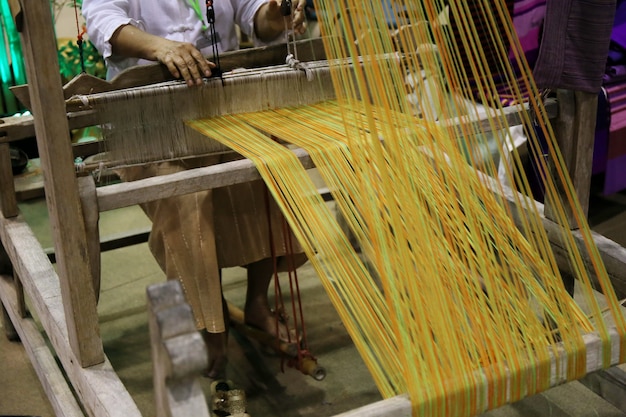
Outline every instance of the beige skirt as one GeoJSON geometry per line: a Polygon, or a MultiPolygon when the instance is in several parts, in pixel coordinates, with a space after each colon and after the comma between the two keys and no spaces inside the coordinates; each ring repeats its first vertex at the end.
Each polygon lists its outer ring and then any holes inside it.
{"type": "MultiPolygon", "coordinates": [[[[193,310],[198,329],[206,329],[210,332],[225,331],[219,272],[221,268],[247,265],[263,259],[303,252],[286,223],[276,203],[262,180],[240,184],[168,198],[142,204],[143,209],[152,222],[152,228],[149,240],[150,249],[168,279],[178,279],[183,286],[187,299],[193,310]]],[[[118,173],[123,181],[131,181],[239,159],[235,154],[225,154],[175,161],[161,162],[120,169],[118,173]]]]}

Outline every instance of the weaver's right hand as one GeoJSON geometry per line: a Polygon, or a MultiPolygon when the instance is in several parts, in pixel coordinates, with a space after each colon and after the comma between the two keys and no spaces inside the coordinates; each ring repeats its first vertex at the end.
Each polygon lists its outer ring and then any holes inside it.
{"type": "Polygon", "coordinates": [[[135,57],[163,63],[174,77],[184,79],[189,86],[202,84],[202,78],[211,76],[211,70],[215,65],[206,59],[196,47],[190,43],[180,42],[171,40],[150,34],[130,24],[126,24],[119,27],[114,33],[110,40],[114,54],[127,57],[135,57]]]}
{"type": "Polygon", "coordinates": [[[155,59],[166,65],[171,74],[176,78],[183,78],[189,86],[198,85],[202,84],[202,77],[211,77],[211,69],[215,67],[215,64],[207,60],[195,46],[190,43],[181,42],[164,39],[161,39],[158,44],[155,50],[155,59]]]}

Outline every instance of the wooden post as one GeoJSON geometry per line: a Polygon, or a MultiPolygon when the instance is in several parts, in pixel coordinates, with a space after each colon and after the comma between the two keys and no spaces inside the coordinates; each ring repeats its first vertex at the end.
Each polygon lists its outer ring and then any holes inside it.
{"type": "MultiPolygon", "coordinates": [[[[557,98],[559,112],[554,124],[554,129],[558,145],[568,171],[585,218],[588,212],[596,121],[598,98],[597,94],[567,90],[557,90],[557,98]]],[[[571,229],[577,229],[576,223],[572,208],[566,206],[567,224],[562,225],[571,229]]],[[[551,220],[556,221],[556,216],[553,209],[553,203],[547,197],[545,207],[545,216],[551,220]]],[[[559,198],[566,202],[561,189],[559,198]]]]}
{"type": "Polygon", "coordinates": [[[48,0],[21,0],[22,41],[37,141],[44,178],[44,184],[57,261],[61,290],[70,346],[81,366],[85,367],[104,362],[104,354],[100,335],[95,296],[92,282],[84,220],[74,168],[74,162],[57,55],[50,5],[48,0]]]}
{"type": "Polygon", "coordinates": [[[2,321],[2,325],[4,329],[5,335],[9,341],[19,341],[19,336],[16,329],[11,320],[7,310],[5,306],[0,301],[0,309],[1,313],[0,318],[2,321]]]}
{"type": "Polygon", "coordinates": [[[78,178],[79,191],[85,223],[85,228],[87,236],[87,249],[90,262],[92,280],[96,301],[97,302],[99,298],[101,279],[101,268],[99,223],[100,215],[97,198],[95,180],[91,175],[83,176],[78,178]]]}
{"type": "Polygon", "coordinates": [[[19,338],[26,352],[47,396],[56,417],[84,417],[85,415],[78,404],[75,397],[66,380],[66,375],[59,369],[55,355],[49,348],[48,342],[42,334],[37,323],[31,318],[22,318],[15,301],[18,297],[9,276],[0,274],[0,300],[5,312],[13,322],[19,338]]]}
{"type": "Polygon", "coordinates": [[[10,218],[18,215],[18,210],[14,183],[10,157],[10,149],[8,143],[2,143],[0,146],[0,205],[4,218],[10,218]]]}
{"type": "Polygon", "coordinates": [[[154,284],[147,288],[150,333],[153,368],[153,377],[157,417],[209,417],[208,405],[198,378],[208,365],[207,349],[202,337],[195,327],[191,307],[186,303],[180,283],[174,279],[164,283],[154,284]]]}
{"type": "MultiPolygon", "coordinates": [[[[9,143],[0,143],[0,208],[2,215],[6,218],[13,218],[17,216],[19,212],[17,204],[11,160],[9,143]]],[[[0,308],[2,312],[2,322],[8,339],[14,341],[19,340],[19,336],[15,327],[11,321],[5,306],[0,303],[0,308]]],[[[3,245],[0,243],[0,274],[13,275],[13,270],[10,259],[3,245]]],[[[14,280],[17,290],[17,303],[20,309],[21,313],[25,314],[25,306],[24,295],[19,284],[18,277],[14,275],[14,280]]]]}

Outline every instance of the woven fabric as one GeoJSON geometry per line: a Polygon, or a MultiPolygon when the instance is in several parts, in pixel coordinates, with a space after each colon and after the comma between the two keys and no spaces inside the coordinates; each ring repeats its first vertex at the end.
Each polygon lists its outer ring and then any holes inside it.
{"type": "Polygon", "coordinates": [[[608,52],[616,5],[616,0],[549,0],[547,3],[545,25],[537,62],[533,72],[537,84],[540,88],[567,89],[594,93],[599,93],[601,86],[608,52]]]}

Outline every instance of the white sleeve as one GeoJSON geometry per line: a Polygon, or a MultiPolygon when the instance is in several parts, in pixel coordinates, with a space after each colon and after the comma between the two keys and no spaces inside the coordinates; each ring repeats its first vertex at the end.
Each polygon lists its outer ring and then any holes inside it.
{"type": "Polygon", "coordinates": [[[85,20],[89,39],[94,45],[105,59],[110,58],[112,54],[112,48],[110,42],[111,37],[118,28],[124,25],[129,24],[139,25],[137,21],[133,19],[130,2],[127,0],[83,0],[82,9],[82,13],[85,20]]]}

